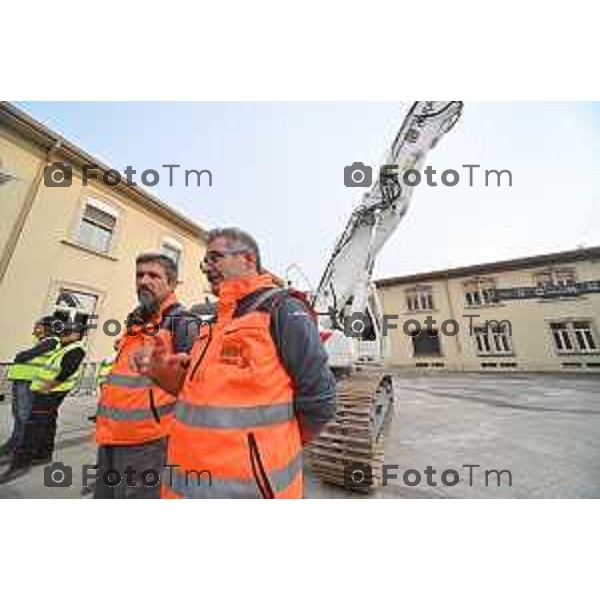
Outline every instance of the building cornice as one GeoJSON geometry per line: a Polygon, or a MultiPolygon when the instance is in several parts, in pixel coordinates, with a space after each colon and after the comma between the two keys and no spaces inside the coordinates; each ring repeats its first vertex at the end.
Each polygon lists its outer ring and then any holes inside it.
{"type": "Polygon", "coordinates": [[[600,259],[600,246],[584,248],[579,248],[572,250],[513,259],[481,264],[434,271],[397,277],[383,278],[376,281],[377,288],[383,288],[406,284],[416,283],[439,279],[465,277],[502,271],[509,271],[523,269],[544,267],[569,262],[600,259]]]}

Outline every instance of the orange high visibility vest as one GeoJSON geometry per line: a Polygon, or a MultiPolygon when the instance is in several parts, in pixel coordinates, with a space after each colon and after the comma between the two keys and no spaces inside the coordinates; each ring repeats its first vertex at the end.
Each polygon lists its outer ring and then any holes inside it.
{"type": "Polygon", "coordinates": [[[292,382],[280,360],[269,330],[270,314],[254,310],[239,318],[232,319],[236,301],[259,288],[274,286],[270,275],[259,276],[223,282],[220,289],[217,324],[210,328],[203,326],[192,350],[190,364],[185,382],[178,397],[168,450],[167,468],[162,479],[162,497],[170,498],[302,498],[302,449],[299,428],[294,412],[292,382]]]}
{"type": "MultiPolygon", "coordinates": [[[[107,375],[101,388],[96,421],[96,444],[101,445],[131,445],[140,444],[168,436],[173,419],[175,401],[174,397],[152,383],[148,377],[142,376],[130,367],[129,360],[132,353],[147,344],[152,344],[152,336],[144,334],[141,326],[133,326],[129,329],[133,335],[125,333],[121,339],[117,355],[112,367],[107,375]]],[[[164,301],[155,323],[161,324],[163,314],[176,302],[175,296],[171,295],[164,301]]],[[[164,328],[158,334],[168,340],[167,347],[171,347],[171,331],[164,328]]],[[[146,330],[152,332],[151,324],[146,330]]]]}

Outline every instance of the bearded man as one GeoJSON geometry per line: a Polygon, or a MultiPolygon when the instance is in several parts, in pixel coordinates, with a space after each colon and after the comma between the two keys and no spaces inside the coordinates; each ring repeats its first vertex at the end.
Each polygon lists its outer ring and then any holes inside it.
{"type": "Polygon", "coordinates": [[[178,276],[177,266],[171,258],[163,254],[145,253],[136,258],[136,287],[139,304],[127,318],[127,331],[116,344],[116,358],[101,387],[96,418],[96,441],[98,445],[97,472],[94,497],[99,499],[160,498],[159,482],[165,462],[167,440],[172,422],[176,398],[155,385],[149,378],[141,375],[132,368],[132,357],[158,335],[169,351],[177,354],[190,352],[197,331],[193,330],[193,320],[178,302],[175,293],[178,276]]]}

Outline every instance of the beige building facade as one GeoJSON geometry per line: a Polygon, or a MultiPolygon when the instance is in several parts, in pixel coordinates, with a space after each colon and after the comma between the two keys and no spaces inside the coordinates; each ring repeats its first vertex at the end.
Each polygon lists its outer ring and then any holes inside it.
{"type": "Polygon", "coordinates": [[[379,280],[377,284],[387,322],[388,363],[392,366],[427,370],[486,371],[507,371],[600,372],[600,246],[564,252],[414,275],[379,280]],[[420,327],[422,332],[416,337],[410,334],[420,327]],[[426,330],[428,317],[430,334],[426,330]]]}
{"type": "Polygon", "coordinates": [[[107,320],[114,319],[122,323],[137,302],[135,288],[135,257],[142,252],[161,251],[173,257],[179,264],[178,298],[187,306],[205,299],[209,288],[198,266],[205,249],[206,231],[197,224],[167,206],[140,188],[123,184],[113,187],[103,184],[102,175],[110,168],[8,103],[0,103],[0,301],[0,361],[10,361],[16,351],[30,347],[32,323],[39,317],[59,310],[85,321],[95,314],[98,319],[90,321],[98,327],[87,335],[89,359],[95,361],[111,353],[114,337],[102,331],[107,320]],[[44,177],[57,161],[72,168],[71,185],[49,186],[44,177]],[[99,164],[98,179],[83,185],[81,170],[82,164],[99,164]]]}

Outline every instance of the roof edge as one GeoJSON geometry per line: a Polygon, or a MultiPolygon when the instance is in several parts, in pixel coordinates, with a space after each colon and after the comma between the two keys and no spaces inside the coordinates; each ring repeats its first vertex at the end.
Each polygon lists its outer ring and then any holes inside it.
{"type": "Polygon", "coordinates": [[[554,263],[586,260],[600,258],[600,246],[591,247],[545,254],[467,266],[439,270],[396,277],[384,278],[375,281],[377,287],[382,288],[428,280],[455,277],[460,277],[493,272],[501,270],[517,270],[523,268],[543,266],[554,263]]]}

